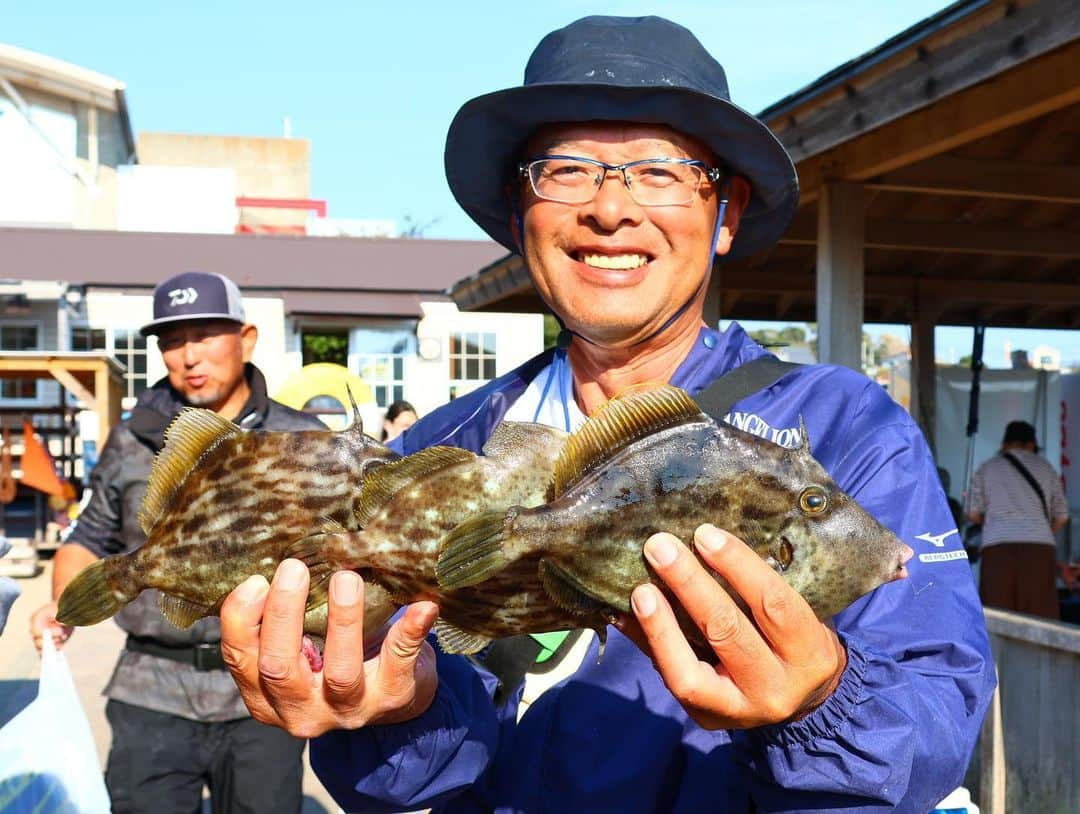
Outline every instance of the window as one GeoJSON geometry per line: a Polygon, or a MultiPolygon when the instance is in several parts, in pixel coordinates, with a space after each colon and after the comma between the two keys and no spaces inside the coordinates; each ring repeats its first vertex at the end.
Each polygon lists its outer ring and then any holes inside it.
{"type": "Polygon", "coordinates": [[[134,399],[148,387],[147,366],[147,339],[139,334],[138,330],[113,329],[113,346],[112,350],[114,357],[126,367],[124,397],[134,399]]]}
{"type": "Polygon", "coordinates": [[[86,327],[76,327],[72,329],[71,349],[74,351],[101,351],[107,349],[107,338],[105,329],[97,329],[86,327]]]}
{"type": "Polygon", "coordinates": [[[350,358],[353,368],[371,387],[379,407],[385,408],[395,401],[406,397],[405,369],[407,360],[416,354],[415,322],[388,324],[382,327],[356,329],[352,333],[350,343],[350,358]]]}
{"type": "MultiPolygon", "coordinates": [[[[30,351],[39,349],[39,326],[35,324],[21,323],[0,324],[0,351],[30,351]]],[[[36,400],[38,396],[36,380],[28,379],[1,379],[0,384],[0,398],[6,399],[29,400],[36,400]]]]}
{"type": "Polygon", "coordinates": [[[465,332],[450,334],[450,351],[449,356],[451,397],[469,391],[479,384],[494,378],[496,374],[496,337],[494,333],[465,332]]]}

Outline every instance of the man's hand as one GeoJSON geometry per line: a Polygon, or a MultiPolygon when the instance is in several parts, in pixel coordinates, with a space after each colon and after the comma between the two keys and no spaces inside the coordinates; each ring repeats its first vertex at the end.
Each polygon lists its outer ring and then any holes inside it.
{"type": "Polygon", "coordinates": [[[30,631],[35,646],[40,653],[43,646],[43,632],[47,629],[51,632],[53,641],[58,650],[63,646],[73,631],[73,627],[61,624],[55,619],[58,609],[56,601],[52,601],[37,609],[30,617],[30,631]]]}
{"type": "Polygon", "coordinates": [[[432,704],[437,686],[434,651],[424,640],[438,616],[438,607],[432,602],[414,603],[389,629],[376,656],[365,662],[363,634],[364,586],[361,577],[350,571],[338,572],[331,578],[323,671],[315,674],[301,651],[303,619],[309,584],[309,572],[299,560],[285,560],[278,568],[271,586],[261,577],[251,577],[232,592],[221,607],[222,653],[251,714],[259,721],[284,728],[297,737],[313,738],[333,729],[353,729],[372,724],[394,723],[417,717],[432,704]]]}
{"type": "Polygon", "coordinates": [[[645,544],[645,555],[692,619],[696,621],[717,658],[717,665],[700,660],[680,628],[665,596],[654,584],[635,587],[631,600],[636,620],[625,617],[619,626],[651,658],[669,690],[697,723],[706,729],[743,729],[796,720],[810,713],[834,692],[847,663],[846,651],[833,630],[818,620],[806,601],[741,540],[708,524],[695,532],[695,547],[705,561],[736,590],[751,612],[747,615],[678,539],[667,533],[654,534],[645,544]]]}

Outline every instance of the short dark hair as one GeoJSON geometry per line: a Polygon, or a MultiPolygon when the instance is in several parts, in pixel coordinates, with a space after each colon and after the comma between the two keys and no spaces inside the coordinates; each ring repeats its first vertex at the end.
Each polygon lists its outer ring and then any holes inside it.
{"type": "Polygon", "coordinates": [[[1017,420],[1009,423],[1006,427],[1002,443],[1026,443],[1037,444],[1036,435],[1036,431],[1033,425],[1025,421],[1017,420]]]}

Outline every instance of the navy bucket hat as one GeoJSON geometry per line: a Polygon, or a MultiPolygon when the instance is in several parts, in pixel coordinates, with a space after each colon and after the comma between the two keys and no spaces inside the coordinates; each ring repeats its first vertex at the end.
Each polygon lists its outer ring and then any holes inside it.
{"type": "Polygon", "coordinates": [[[725,71],[689,30],[660,17],[634,18],[595,16],[583,18],[544,37],[526,65],[523,85],[477,97],[463,105],[450,125],[444,156],[448,184],[460,205],[487,234],[512,251],[517,251],[510,227],[512,212],[507,190],[528,139],[541,125],[590,121],[623,121],[666,125],[705,144],[731,172],[748,180],[752,188],[751,200],[743,214],[729,257],[744,257],[774,244],[787,228],[798,204],[798,183],[794,167],[783,146],[765,124],[730,101],[725,71]]]}

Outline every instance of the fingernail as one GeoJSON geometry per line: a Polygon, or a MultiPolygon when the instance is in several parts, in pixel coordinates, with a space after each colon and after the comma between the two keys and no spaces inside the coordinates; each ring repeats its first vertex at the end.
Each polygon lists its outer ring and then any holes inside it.
{"type": "Polygon", "coordinates": [[[343,571],[335,574],[332,579],[331,589],[335,603],[341,606],[350,606],[356,603],[359,597],[361,581],[359,576],[351,571],[343,571]]]}
{"type": "Polygon", "coordinates": [[[297,590],[300,586],[306,569],[302,563],[296,560],[285,560],[280,565],[277,572],[277,581],[280,587],[289,590],[297,590]]]}
{"type": "Polygon", "coordinates": [[[260,575],[255,575],[248,578],[236,588],[237,596],[244,602],[249,604],[257,601],[262,598],[268,588],[268,584],[265,578],[260,575]]]}
{"type": "Polygon", "coordinates": [[[656,598],[653,587],[649,585],[643,585],[637,587],[633,592],[631,598],[631,603],[636,615],[640,618],[646,618],[652,615],[656,608],[656,598]]]}
{"type": "Polygon", "coordinates": [[[701,526],[696,535],[696,545],[708,552],[713,553],[719,552],[725,545],[727,541],[727,535],[722,531],[710,525],[701,526]]]}
{"type": "Polygon", "coordinates": [[[662,535],[656,535],[647,541],[644,548],[646,555],[653,564],[657,566],[662,567],[669,565],[675,560],[678,554],[677,547],[670,537],[662,535]]]}

